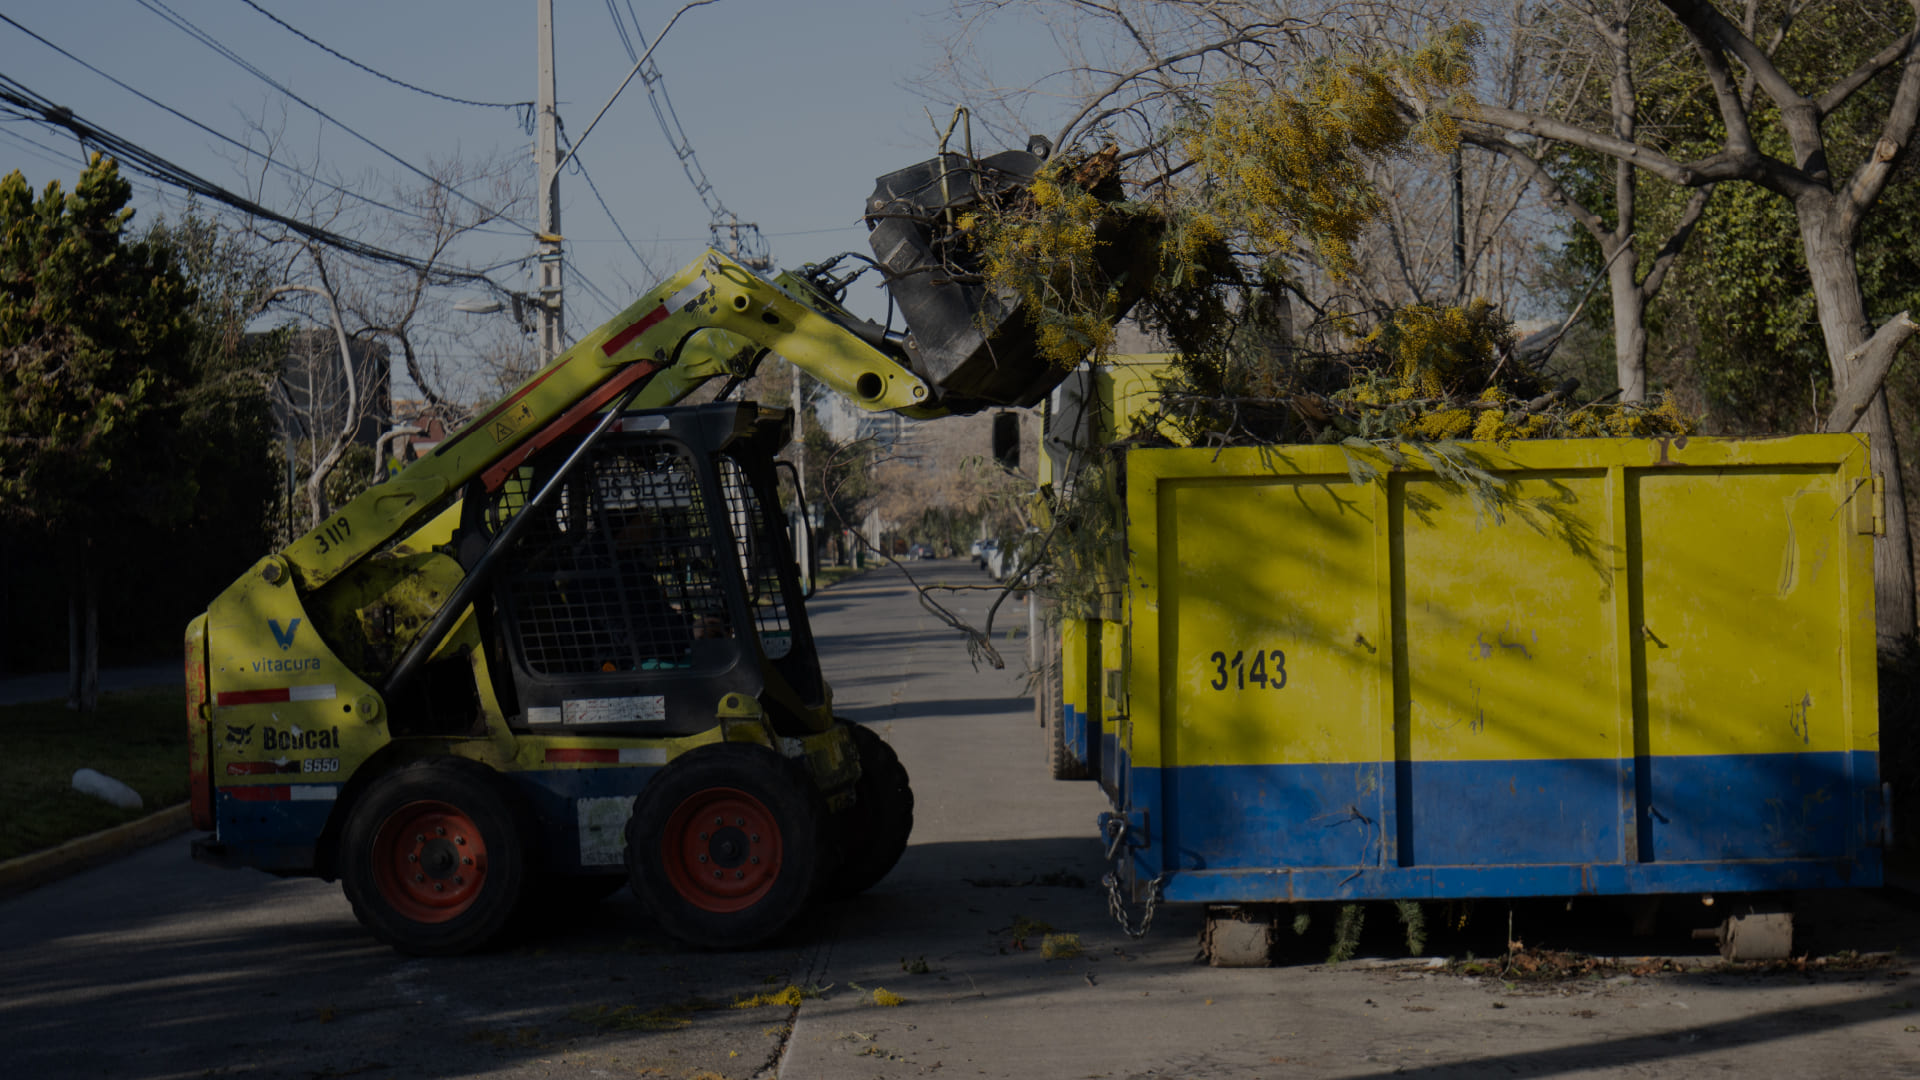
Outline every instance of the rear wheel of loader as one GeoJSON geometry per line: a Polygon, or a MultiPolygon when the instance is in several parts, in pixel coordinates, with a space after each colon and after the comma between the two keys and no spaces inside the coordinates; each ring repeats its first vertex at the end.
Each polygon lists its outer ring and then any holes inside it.
{"type": "Polygon", "coordinates": [[[810,905],[821,879],[825,820],[820,799],[801,771],[769,748],[747,743],[717,743],[695,749],[669,763],[640,793],[626,831],[627,861],[633,892],[661,927],[677,938],[707,948],[746,948],[769,940],[785,929],[810,905]]]}
{"type": "Polygon", "coordinates": [[[375,781],[354,806],[342,836],[341,880],[358,920],[380,940],[401,951],[418,955],[458,954],[486,947],[508,927],[526,886],[527,832],[522,814],[501,781],[481,766],[451,758],[412,763],[375,781]]]}
{"type": "Polygon", "coordinates": [[[865,726],[849,724],[861,765],[861,776],[855,788],[855,804],[836,821],[841,860],[827,887],[827,896],[837,899],[861,893],[883,879],[903,854],[913,827],[914,798],[908,774],[895,752],[880,735],[865,726]]]}

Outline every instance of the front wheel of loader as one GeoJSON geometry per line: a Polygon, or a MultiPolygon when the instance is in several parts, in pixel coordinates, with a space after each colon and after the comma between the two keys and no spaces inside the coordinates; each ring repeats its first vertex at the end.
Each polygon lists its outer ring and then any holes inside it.
{"type": "Polygon", "coordinates": [[[849,725],[859,754],[861,776],[855,787],[855,804],[840,815],[835,827],[842,860],[828,883],[828,897],[837,899],[863,892],[884,878],[905,851],[913,825],[914,797],[907,772],[892,748],[875,732],[863,725],[849,725]]]}
{"type": "Polygon", "coordinates": [[[414,762],[376,780],[355,804],[342,835],[340,878],[358,920],[380,940],[402,952],[418,955],[447,955],[476,951],[495,941],[511,922],[527,883],[527,832],[524,816],[501,780],[483,767],[451,758],[414,762]]]}
{"type": "Polygon", "coordinates": [[[626,829],[627,861],[632,890],[655,921],[669,934],[697,946],[720,949],[753,947],[780,934],[809,907],[822,873],[825,817],[819,797],[800,770],[769,748],[747,743],[718,743],[694,749],[671,762],[641,791],[626,829]]]}

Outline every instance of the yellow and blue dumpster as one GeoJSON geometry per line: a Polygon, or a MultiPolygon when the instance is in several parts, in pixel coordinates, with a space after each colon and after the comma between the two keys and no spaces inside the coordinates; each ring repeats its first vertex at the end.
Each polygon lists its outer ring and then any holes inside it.
{"type": "Polygon", "coordinates": [[[1884,516],[1863,436],[1820,435],[1767,439],[1614,439],[1465,444],[1451,461],[1328,446],[1130,450],[1125,455],[1127,610],[1105,663],[1122,669],[1104,718],[1112,759],[1101,763],[1114,809],[1102,822],[1136,900],[1156,881],[1165,900],[1212,903],[1761,891],[1879,884],[1888,807],[1878,775],[1872,544],[1884,516]]]}

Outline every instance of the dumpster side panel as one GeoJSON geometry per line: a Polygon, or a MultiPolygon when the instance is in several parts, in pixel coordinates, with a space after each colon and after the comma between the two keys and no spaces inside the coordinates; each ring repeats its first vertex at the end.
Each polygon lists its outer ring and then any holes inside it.
{"type": "Polygon", "coordinates": [[[1845,849],[1849,829],[1853,734],[1844,695],[1843,653],[1847,600],[1841,575],[1849,523],[1840,515],[1842,477],[1831,468],[1773,471],[1674,470],[1648,473],[1634,478],[1641,547],[1638,583],[1647,722],[1641,753],[1649,765],[1642,830],[1656,862],[1804,857],[1845,849]]]}
{"type": "Polygon", "coordinates": [[[1089,620],[1069,614],[1060,620],[1057,628],[1062,699],[1062,729],[1066,755],[1079,769],[1095,762],[1099,744],[1100,723],[1097,702],[1090,694],[1090,666],[1097,661],[1097,642],[1090,648],[1089,620]]]}
{"type": "Polygon", "coordinates": [[[1386,664],[1379,539],[1382,505],[1372,485],[1354,482],[1342,465],[1323,469],[1228,479],[1207,476],[1161,480],[1158,502],[1157,618],[1132,620],[1133,670],[1148,662],[1161,677],[1152,693],[1133,688],[1134,802],[1154,824],[1160,864],[1223,869],[1280,865],[1348,867],[1379,861],[1385,778],[1380,764],[1390,745],[1378,687],[1386,664]]]}
{"type": "Polygon", "coordinates": [[[1619,670],[1614,596],[1621,554],[1610,549],[1609,478],[1604,468],[1510,473],[1505,500],[1486,506],[1469,490],[1428,475],[1392,478],[1396,640],[1402,643],[1398,803],[1399,862],[1403,865],[1500,865],[1620,861],[1624,840],[1622,747],[1631,745],[1630,717],[1621,715],[1615,685],[1619,670]]]}
{"type": "Polygon", "coordinates": [[[1426,470],[1358,469],[1339,447],[1133,451],[1128,454],[1127,750],[1110,789],[1134,822],[1132,880],[1165,874],[1167,899],[1220,901],[1752,890],[1876,884],[1880,874],[1870,527],[1865,441],[1850,435],[1768,440],[1582,440],[1464,448],[1473,468],[1500,480],[1499,499],[1426,470]]]}

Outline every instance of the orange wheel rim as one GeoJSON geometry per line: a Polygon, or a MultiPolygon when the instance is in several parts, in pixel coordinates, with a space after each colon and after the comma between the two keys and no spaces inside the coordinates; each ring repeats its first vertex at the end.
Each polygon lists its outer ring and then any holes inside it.
{"type": "Polygon", "coordinates": [[[761,900],[778,880],[782,863],[782,837],[777,821],[763,803],[746,792],[731,788],[710,788],[684,799],[669,818],[662,839],[662,861],[667,879],[677,894],[695,907],[708,912],[726,913],[744,910],[761,900]]]}
{"type": "Polygon", "coordinates": [[[381,899],[400,915],[418,923],[442,923],[455,918],[472,906],[483,890],[487,871],[487,849],[479,828],[467,814],[446,803],[427,800],[406,804],[388,815],[375,836],[371,855],[374,881],[381,899]]]}

